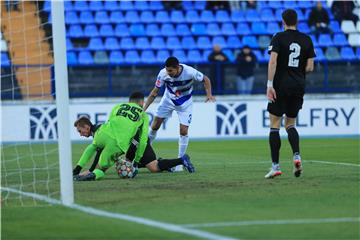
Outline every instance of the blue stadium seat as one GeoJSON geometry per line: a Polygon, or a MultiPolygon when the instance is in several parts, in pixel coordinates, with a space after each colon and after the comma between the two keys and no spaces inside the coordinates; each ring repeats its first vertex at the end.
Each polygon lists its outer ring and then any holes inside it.
{"type": "MultiPolygon", "coordinates": [[[[101,1],[90,1],[89,4],[89,10],[94,11],[102,11],[104,9],[103,2],[101,1]]],[[[64,1],[64,3],[67,2],[72,2],[70,1],[64,1]]]]}
{"type": "Polygon", "coordinates": [[[322,49],[320,48],[315,48],[316,58],[315,56],[315,61],[319,61],[321,62],[325,60],[326,60],[326,58],[322,49]]]}
{"type": "Polygon", "coordinates": [[[149,24],[155,21],[155,19],[152,12],[150,11],[145,11],[141,12],[140,16],[140,20],[141,22],[149,24]]]}
{"type": "Polygon", "coordinates": [[[199,51],[197,50],[190,50],[188,53],[187,58],[189,62],[198,63],[203,62],[203,58],[199,51]]]}
{"type": "Polygon", "coordinates": [[[260,50],[256,50],[256,49],[252,51],[256,57],[259,62],[265,62],[264,56],[262,52],[260,50]]]}
{"type": "Polygon", "coordinates": [[[99,24],[108,24],[110,22],[109,19],[108,15],[106,11],[97,11],[95,15],[95,22],[99,24]]]}
{"type": "Polygon", "coordinates": [[[134,1],[134,7],[133,5],[134,9],[135,9],[139,11],[149,10],[147,9],[149,9],[149,5],[147,1],[134,1]]]}
{"type": "Polygon", "coordinates": [[[259,48],[256,37],[251,35],[247,36],[244,36],[242,40],[243,45],[247,45],[251,48],[259,48]]]}
{"type": "Polygon", "coordinates": [[[270,60],[270,54],[268,54],[268,49],[265,49],[263,52],[262,57],[263,55],[263,59],[266,63],[267,62],[270,60]]]}
{"type": "Polygon", "coordinates": [[[98,37],[99,35],[98,29],[97,29],[96,25],[92,24],[88,25],[86,25],[84,29],[84,36],[87,37],[98,37]]]}
{"type": "Polygon", "coordinates": [[[91,51],[81,51],[78,56],[78,63],[80,64],[84,64],[88,65],[90,64],[94,64],[93,58],[90,52],[91,51]]]}
{"type": "Polygon", "coordinates": [[[194,9],[199,10],[205,10],[206,6],[206,1],[196,0],[198,1],[194,1],[194,9]]]}
{"type": "Polygon", "coordinates": [[[341,58],[345,60],[351,61],[356,60],[356,56],[352,48],[350,47],[342,47],[340,51],[341,58]]]}
{"type": "Polygon", "coordinates": [[[134,42],[133,42],[132,38],[128,37],[124,37],[126,38],[122,38],[120,41],[120,42],[121,49],[131,50],[135,48],[134,42]]]}
{"type": "Polygon", "coordinates": [[[78,63],[76,53],[74,52],[67,52],[67,64],[70,65],[76,65],[78,63]]]}
{"type": "Polygon", "coordinates": [[[182,50],[174,50],[172,54],[172,56],[174,56],[181,62],[179,63],[184,63],[188,62],[187,56],[186,55],[184,51],[182,50]]]}
{"type": "Polygon", "coordinates": [[[335,47],[328,47],[325,52],[325,55],[328,61],[336,61],[341,60],[341,57],[339,52],[337,48],[335,47]]]}
{"type": "Polygon", "coordinates": [[[117,24],[115,28],[115,35],[118,37],[125,37],[130,36],[130,33],[128,28],[126,24],[117,24]]]}
{"type": "Polygon", "coordinates": [[[168,13],[165,11],[158,11],[156,12],[155,21],[158,23],[168,23],[170,20],[168,13]]]}
{"type": "Polygon", "coordinates": [[[85,24],[90,24],[94,23],[94,18],[91,12],[89,11],[84,11],[80,13],[80,17],[79,19],[80,23],[85,24]]]}
{"type": "Polygon", "coordinates": [[[230,36],[227,40],[227,47],[231,49],[238,49],[242,47],[242,44],[238,36],[230,36]]]}
{"type": "Polygon", "coordinates": [[[262,22],[255,22],[251,24],[251,29],[252,33],[258,35],[267,34],[267,30],[265,24],[262,22]]]}
{"type": "Polygon", "coordinates": [[[161,32],[157,24],[148,24],[146,27],[146,35],[149,36],[158,36],[162,33],[161,32]]]}
{"type": "MultiPolygon", "coordinates": [[[[72,1],[64,1],[64,7],[65,11],[73,11],[74,9],[73,8],[72,1]]],[[[48,1],[49,3],[52,1],[48,1]]]]}
{"type": "Polygon", "coordinates": [[[332,40],[330,34],[320,34],[318,40],[319,46],[322,47],[327,47],[332,46],[334,45],[332,40]]]}
{"type": "Polygon", "coordinates": [[[183,11],[175,10],[173,11],[171,11],[170,17],[170,21],[174,23],[183,23],[185,22],[185,18],[182,12],[183,11]]]}
{"type": "Polygon", "coordinates": [[[69,11],[65,13],[65,23],[68,24],[77,24],[79,23],[79,19],[75,11],[69,11]]]}
{"type": "Polygon", "coordinates": [[[294,9],[298,8],[298,6],[297,1],[283,1],[283,7],[288,9],[289,8],[294,9]]]}
{"type": "Polygon", "coordinates": [[[256,22],[260,21],[260,17],[258,12],[256,10],[250,9],[251,10],[247,10],[245,13],[245,19],[249,22],[256,22]]]}
{"type": "Polygon", "coordinates": [[[260,15],[261,20],[267,22],[271,22],[275,21],[275,16],[274,18],[273,11],[270,9],[269,8],[261,10],[260,15]]]}
{"type": "Polygon", "coordinates": [[[250,28],[249,28],[248,24],[244,22],[245,23],[240,23],[237,25],[236,32],[240,35],[247,35],[251,34],[250,28]]]}
{"type": "Polygon", "coordinates": [[[180,41],[179,38],[175,37],[169,37],[168,39],[167,37],[166,45],[167,49],[182,49],[182,46],[180,41]]]}
{"type": "Polygon", "coordinates": [[[302,22],[298,23],[298,30],[303,33],[309,34],[311,31],[311,30],[306,22],[302,22]]]}
{"type": "Polygon", "coordinates": [[[110,54],[109,59],[109,63],[112,64],[120,64],[124,63],[124,57],[122,53],[120,52],[122,51],[112,51],[110,54]]]}
{"type": "Polygon", "coordinates": [[[134,10],[133,2],[131,1],[120,1],[119,8],[120,10],[125,11],[129,11],[134,10]]]}
{"type": "Polygon", "coordinates": [[[338,21],[330,21],[329,28],[335,33],[341,33],[342,31],[340,25],[338,21]]]}
{"type": "Polygon", "coordinates": [[[131,24],[129,28],[130,35],[133,36],[144,36],[146,35],[145,28],[143,24],[131,24]]]}
{"type": "Polygon", "coordinates": [[[85,11],[89,10],[89,5],[88,7],[87,1],[75,1],[73,4],[73,10],[75,10],[79,12],[85,11]]]}
{"type": "Polygon", "coordinates": [[[48,13],[52,12],[51,11],[51,1],[47,0],[48,1],[44,1],[43,10],[44,11],[48,13]]]}
{"type": "Polygon", "coordinates": [[[182,6],[185,11],[192,10],[194,9],[193,2],[191,1],[182,1],[182,6]]]}
{"type": "Polygon", "coordinates": [[[204,62],[208,62],[208,57],[212,52],[212,50],[204,50],[202,56],[203,56],[203,60],[204,62]]]}
{"type": "Polygon", "coordinates": [[[217,37],[214,37],[212,41],[212,45],[218,45],[222,48],[226,48],[227,47],[226,42],[224,37],[220,36],[215,36],[217,37]]]}
{"type": "Polygon", "coordinates": [[[194,23],[196,24],[192,24],[191,29],[191,33],[192,31],[193,35],[197,36],[202,35],[207,35],[206,27],[205,24],[201,23],[194,23]]]}
{"type": "Polygon", "coordinates": [[[110,18],[110,22],[113,23],[122,23],[126,20],[125,19],[123,15],[122,12],[118,11],[111,11],[110,18]]]}
{"type": "Polygon", "coordinates": [[[223,52],[227,57],[230,62],[234,62],[235,61],[235,57],[233,51],[229,49],[224,49],[223,52]]]}
{"type": "Polygon", "coordinates": [[[261,36],[259,36],[258,39],[258,44],[261,49],[265,49],[265,48],[267,49],[270,44],[271,39],[270,38],[269,36],[265,35],[261,36]]]}
{"type": "Polygon", "coordinates": [[[137,51],[133,50],[129,50],[131,51],[127,51],[125,54],[124,62],[128,63],[135,64],[140,62],[140,57],[137,51]]]}
{"type": "Polygon", "coordinates": [[[221,34],[221,31],[217,23],[209,23],[207,26],[207,34],[212,36],[216,36],[221,34]]]}
{"type": "Polygon", "coordinates": [[[149,38],[144,37],[140,37],[136,39],[135,44],[136,49],[143,50],[149,49],[151,48],[150,43],[148,39],[149,38]]]}
{"type": "Polygon", "coordinates": [[[207,23],[214,22],[215,20],[215,18],[212,12],[213,11],[207,10],[203,10],[205,11],[201,11],[200,17],[200,21],[203,22],[207,23]]]}
{"type": "Polygon", "coordinates": [[[282,8],[283,8],[282,2],[280,1],[269,1],[268,3],[268,7],[275,9],[282,8]]]}
{"type": "Polygon", "coordinates": [[[303,13],[304,12],[300,9],[295,9],[296,13],[297,11],[298,21],[307,21],[308,20],[303,13]]]}
{"type": "Polygon", "coordinates": [[[80,25],[70,25],[67,35],[68,37],[75,38],[82,38],[84,36],[82,28],[80,25]]]}
{"type": "MultiPolygon", "coordinates": [[[[100,50],[104,50],[104,45],[102,40],[100,39],[102,38],[91,38],[88,45],[88,49],[91,50],[95,50],[93,51],[100,50]]],[[[80,56],[79,57],[80,59],[80,56]]]]}
{"type": "Polygon", "coordinates": [[[196,49],[197,47],[197,46],[193,37],[191,36],[186,36],[188,37],[184,37],[181,42],[182,48],[187,50],[192,49],[196,49]]]}
{"type": "Polygon", "coordinates": [[[157,62],[161,63],[165,62],[168,57],[170,57],[170,54],[168,50],[159,50],[158,52],[157,50],[156,58],[157,62]]]}
{"type": "Polygon", "coordinates": [[[305,15],[304,13],[306,19],[309,19],[309,16],[312,9],[306,9],[305,11],[305,15]]]}
{"type": "Polygon", "coordinates": [[[157,60],[153,51],[151,50],[146,50],[142,51],[142,52],[140,56],[141,62],[149,64],[156,63],[157,61],[157,60]]]}
{"type": "Polygon", "coordinates": [[[230,22],[231,20],[229,15],[227,11],[223,10],[219,10],[217,11],[216,12],[215,17],[216,21],[221,23],[226,22],[230,22]]]}
{"type": "Polygon", "coordinates": [[[10,66],[10,60],[8,56],[8,53],[6,52],[1,52],[1,67],[5,66],[4,67],[10,66]]]}
{"type": "Polygon", "coordinates": [[[228,36],[235,35],[237,34],[233,24],[231,23],[225,23],[223,24],[222,25],[221,30],[222,34],[228,36]]]}
{"type": "Polygon", "coordinates": [[[280,9],[276,9],[275,12],[275,20],[279,22],[283,21],[282,20],[282,12],[286,9],[284,8],[278,8],[280,9]]]}
{"type": "Polygon", "coordinates": [[[105,49],[108,50],[119,50],[120,48],[120,46],[118,42],[117,38],[113,37],[109,37],[105,39],[105,49]]]}
{"type": "Polygon", "coordinates": [[[104,1],[104,9],[111,12],[114,11],[119,10],[119,8],[118,1],[104,1]]]}
{"type": "Polygon", "coordinates": [[[276,22],[269,22],[267,25],[267,33],[273,35],[273,34],[281,31],[281,28],[280,28],[278,23],[276,22]]]}
{"type": "Polygon", "coordinates": [[[140,22],[140,19],[137,12],[135,11],[127,11],[125,14],[125,21],[128,23],[136,23],[140,22]]]}
{"type": "Polygon", "coordinates": [[[333,44],[336,46],[348,46],[349,44],[347,39],[345,35],[346,34],[341,33],[337,33],[335,34],[334,35],[333,40],[333,44]]]}
{"type": "Polygon", "coordinates": [[[66,38],[66,49],[67,51],[71,51],[75,49],[74,48],[70,38],[66,38]]]}
{"type": "Polygon", "coordinates": [[[111,25],[109,24],[103,24],[105,25],[101,25],[100,30],[99,29],[100,36],[105,37],[110,37],[115,35],[114,32],[114,31],[111,25]]]}
{"type": "Polygon", "coordinates": [[[173,25],[169,23],[164,23],[166,24],[162,24],[161,29],[161,34],[164,36],[175,36],[177,35],[175,29],[173,25]]]}
{"type": "Polygon", "coordinates": [[[155,10],[163,10],[164,8],[162,2],[157,0],[151,0],[149,4],[149,9],[154,11],[155,10]]]}
{"type": "Polygon", "coordinates": [[[202,36],[197,39],[197,48],[200,49],[211,49],[213,47],[211,42],[209,38],[210,37],[204,36],[202,36]]]}
{"type": "Polygon", "coordinates": [[[244,12],[242,11],[232,11],[231,14],[231,18],[232,22],[237,23],[246,21],[245,20],[244,12]]]}
{"type": "Polygon", "coordinates": [[[312,1],[304,1],[300,0],[302,1],[298,1],[298,7],[303,8],[312,8],[314,6],[314,2],[312,1]]]}
{"type": "Polygon", "coordinates": [[[195,23],[200,22],[200,18],[196,10],[190,10],[186,12],[185,18],[188,23],[195,23]]]}
{"type": "Polygon", "coordinates": [[[177,24],[176,27],[176,34],[179,36],[187,36],[191,35],[191,32],[189,28],[186,24],[177,24]]]}
{"type": "Polygon", "coordinates": [[[316,37],[312,34],[310,35],[309,35],[313,43],[314,48],[315,47],[319,47],[319,44],[316,37]]]}
{"type": "Polygon", "coordinates": [[[163,38],[161,37],[153,37],[151,41],[151,48],[157,50],[164,49],[166,48],[166,44],[163,38]]]}
{"type": "Polygon", "coordinates": [[[96,64],[107,64],[109,63],[109,59],[106,51],[96,51],[93,56],[94,62],[96,64]]]}

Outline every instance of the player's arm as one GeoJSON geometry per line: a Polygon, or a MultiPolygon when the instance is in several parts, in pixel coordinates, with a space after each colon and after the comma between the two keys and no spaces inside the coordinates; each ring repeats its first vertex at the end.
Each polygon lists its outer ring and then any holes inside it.
{"type": "Polygon", "coordinates": [[[308,58],[307,61],[305,70],[307,71],[305,72],[312,72],[314,69],[314,58],[308,58]]]}
{"type": "Polygon", "coordinates": [[[97,145],[91,144],[87,146],[87,147],[84,151],[77,164],[73,171],[73,175],[75,175],[79,174],[81,170],[90,160],[93,155],[96,151],[97,147],[95,146],[97,145]]]}
{"type": "Polygon", "coordinates": [[[206,76],[204,74],[203,81],[204,87],[206,94],[206,98],[205,102],[211,101],[209,102],[215,102],[216,100],[214,96],[212,94],[212,88],[210,79],[206,76]]]}
{"type": "Polygon", "coordinates": [[[274,88],[273,87],[273,81],[275,74],[277,65],[277,61],[278,53],[273,51],[271,51],[270,59],[268,65],[268,72],[267,91],[267,98],[271,101],[275,101],[276,97],[276,93],[274,88]]]}
{"type": "Polygon", "coordinates": [[[144,105],[144,111],[148,110],[147,109],[155,99],[157,96],[160,90],[160,88],[156,87],[154,87],[150,93],[144,105]]]}

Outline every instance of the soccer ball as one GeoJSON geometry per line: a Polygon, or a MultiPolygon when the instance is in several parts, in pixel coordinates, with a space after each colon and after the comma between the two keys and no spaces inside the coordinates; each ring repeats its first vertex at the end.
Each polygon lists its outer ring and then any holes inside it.
{"type": "Polygon", "coordinates": [[[131,162],[125,160],[121,160],[116,163],[116,170],[120,178],[132,178],[133,176],[133,167],[131,162]]]}

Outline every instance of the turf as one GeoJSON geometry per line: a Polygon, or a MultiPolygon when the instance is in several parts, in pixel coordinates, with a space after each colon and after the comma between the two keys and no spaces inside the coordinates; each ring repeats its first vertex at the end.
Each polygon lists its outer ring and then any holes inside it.
{"type": "MultiPolygon", "coordinates": [[[[359,154],[360,138],[338,138],[336,139],[303,139],[301,143],[304,172],[300,179],[292,176],[291,152],[286,139],[282,140],[281,164],[284,174],[277,179],[267,180],[263,178],[270,165],[268,145],[266,140],[252,140],[191,142],[188,150],[197,171],[194,175],[185,172],[152,174],[143,169],[135,179],[129,180],[119,179],[111,168],[105,179],[97,182],[76,182],[74,186],[76,203],[116,213],[123,213],[164,222],[182,225],[221,222],[225,223],[261,220],[286,220],[360,217],[360,166],[332,165],[313,161],[360,164],[359,154]]],[[[6,195],[3,191],[2,196],[2,239],[199,239],[192,236],[162,230],[125,221],[94,216],[59,206],[52,206],[12,194],[6,195]]],[[[31,146],[4,147],[2,151],[2,186],[15,188],[20,179],[24,184],[21,190],[49,194],[56,199],[59,195],[57,153],[55,145],[33,145],[31,146]],[[17,160],[17,156],[27,155],[31,149],[33,156],[31,160],[24,158],[17,160]],[[35,162],[38,170],[29,172],[35,162]],[[44,156],[37,154],[45,149],[48,154],[44,156]],[[50,169],[43,170],[44,165],[52,165],[50,169]],[[19,167],[23,169],[20,173],[15,171],[19,167]],[[33,183],[34,176],[37,180],[33,183]]],[[[234,226],[193,227],[201,230],[225,236],[241,239],[360,239],[360,226],[358,222],[318,223],[234,226]]],[[[158,142],[153,146],[160,157],[174,157],[177,153],[177,142],[158,142]]],[[[85,144],[73,144],[73,158],[75,163],[85,148],[85,144]]]]}

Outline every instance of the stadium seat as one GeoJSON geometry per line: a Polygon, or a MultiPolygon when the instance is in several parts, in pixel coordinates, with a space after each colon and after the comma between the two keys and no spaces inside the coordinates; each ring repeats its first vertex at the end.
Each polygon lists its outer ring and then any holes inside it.
{"type": "Polygon", "coordinates": [[[197,0],[195,1],[194,2],[194,6],[193,4],[194,9],[199,10],[205,10],[206,6],[206,1],[197,0]]]}
{"type": "Polygon", "coordinates": [[[295,9],[297,13],[298,17],[298,21],[300,22],[301,21],[306,21],[309,19],[307,18],[306,17],[301,9],[295,9]]]}
{"type": "Polygon", "coordinates": [[[166,48],[166,44],[163,38],[161,37],[153,37],[151,41],[151,48],[157,50],[164,49],[166,48]]]}
{"type": "Polygon", "coordinates": [[[99,35],[98,29],[97,29],[96,25],[92,24],[88,25],[86,25],[84,29],[84,37],[98,37],[99,35]]]}
{"type": "Polygon", "coordinates": [[[280,1],[269,1],[268,3],[268,7],[275,9],[283,8],[282,2],[280,1]]]}
{"type": "Polygon", "coordinates": [[[127,51],[125,54],[124,62],[128,63],[135,64],[140,62],[140,57],[137,51],[133,50],[129,50],[131,51],[127,51]]]}
{"type": "Polygon", "coordinates": [[[94,22],[94,18],[91,12],[89,11],[83,11],[80,13],[80,17],[79,19],[80,23],[85,24],[93,24],[94,22]]]}
{"type": "Polygon", "coordinates": [[[104,43],[106,51],[107,50],[119,50],[120,48],[120,46],[118,42],[117,38],[113,37],[109,37],[105,39],[105,43],[104,43]]]}
{"type": "Polygon", "coordinates": [[[172,54],[172,56],[175,56],[180,62],[181,63],[187,63],[188,61],[187,57],[184,51],[182,50],[174,50],[172,54]]]}
{"type": "Polygon", "coordinates": [[[224,53],[227,57],[230,62],[234,62],[235,61],[235,57],[233,51],[229,49],[224,49],[223,51],[224,53]]]}
{"type": "MultiPolygon", "coordinates": [[[[73,10],[73,6],[72,1],[64,1],[64,7],[65,11],[72,11],[73,10]]],[[[49,2],[51,2],[50,0],[49,2]]]]}
{"type": "MultiPolygon", "coordinates": [[[[103,2],[101,1],[91,1],[90,0],[88,9],[92,11],[102,11],[104,9],[103,2]]],[[[67,2],[72,2],[70,1],[64,1],[64,3],[67,2]]]]}
{"type": "Polygon", "coordinates": [[[352,61],[352,60],[356,60],[356,56],[352,48],[350,47],[342,47],[340,51],[341,58],[345,60],[352,61]]]}
{"type": "Polygon", "coordinates": [[[71,66],[74,65],[76,65],[78,63],[76,53],[74,52],[67,52],[67,64],[71,66]]]}
{"type": "Polygon", "coordinates": [[[186,12],[185,18],[188,23],[195,23],[200,22],[200,18],[197,12],[198,11],[192,10],[190,10],[186,12]]]}
{"type": "Polygon", "coordinates": [[[182,49],[182,46],[180,40],[176,37],[170,37],[168,38],[167,39],[166,44],[166,48],[169,49],[182,49]]]}
{"type": "Polygon", "coordinates": [[[242,44],[239,38],[237,37],[239,36],[230,36],[227,40],[227,47],[231,49],[238,49],[242,47],[242,44]]]}
{"type": "Polygon", "coordinates": [[[162,33],[161,32],[157,24],[148,24],[146,27],[146,35],[149,36],[158,36],[162,33]]]}
{"type": "Polygon", "coordinates": [[[346,36],[342,33],[337,33],[335,34],[334,35],[333,40],[333,44],[336,46],[345,46],[349,45],[348,40],[347,42],[346,36]]]}
{"type": "Polygon", "coordinates": [[[276,9],[275,12],[275,21],[281,22],[282,20],[282,12],[286,9],[284,8],[278,8],[280,9],[276,9]]]}
{"type": "Polygon", "coordinates": [[[166,23],[170,22],[170,19],[168,13],[165,11],[157,11],[155,17],[155,21],[158,23],[166,23]]]}
{"type": "Polygon", "coordinates": [[[203,22],[207,23],[214,22],[215,20],[215,18],[212,12],[213,11],[207,10],[203,10],[205,11],[201,11],[200,17],[200,21],[203,22]]]}
{"type": "Polygon", "coordinates": [[[140,20],[142,23],[146,23],[149,24],[155,21],[155,19],[153,13],[150,11],[144,11],[142,12],[141,12],[140,16],[140,20]]]}
{"type": "Polygon", "coordinates": [[[133,42],[132,38],[128,37],[124,37],[126,38],[122,38],[120,41],[120,45],[121,49],[132,50],[135,48],[134,42],[133,42]]]}
{"type": "Polygon", "coordinates": [[[252,52],[253,52],[256,57],[257,61],[261,62],[265,62],[264,56],[262,52],[259,50],[254,49],[252,52]]]}
{"type": "Polygon", "coordinates": [[[136,11],[127,11],[125,14],[125,21],[128,23],[139,23],[140,21],[140,19],[136,11]]]}
{"type": "Polygon", "coordinates": [[[162,24],[161,29],[161,34],[164,36],[175,36],[177,35],[175,29],[173,25],[169,23],[164,23],[166,24],[162,24]]]}
{"type": "Polygon", "coordinates": [[[265,35],[261,36],[259,36],[258,39],[258,43],[260,48],[263,49],[267,49],[270,44],[271,40],[269,36],[265,35]]]}
{"type": "Polygon", "coordinates": [[[210,37],[204,36],[200,36],[197,40],[197,48],[200,49],[211,49],[213,47],[211,42],[209,38],[210,37]]]}
{"type": "Polygon", "coordinates": [[[67,35],[68,37],[75,38],[82,38],[84,36],[82,28],[80,25],[70,25],[67,35]]]}
{"type": "Polygon", "coordinates": [[[341,27],[342,31],[347,34],[351,33],[355,33],[356,32],[356,28],[354,23],[353,22],[353,21],[348,20],[344,20],[343,22],[342,20],[341,27]]]}
{"type": "Polygon", "coordinates": [[[265,49],[263,52],[262,56],[263,58],[262,57],[263,61],[268,62],[270,59],[270,54],[268,53],[268,49],[265,49]]]}
{"type": "Polygon", "coordinates": [[[191,29],[191,33],[192,31],[193,35],[197,36],[202,35],[207,35],[207,33],[206,29],[205,24],[201,23],[194,23],[196,24],[192,24],[191,29]]]}
{"type": "Polygon", "coordinates": [[[227,48],[226,42],[224,38],[225,37],[219,36],[215,36],[212,41],[212,45],[215,46],[213,45],[218,45],[222,48],[227,48]]]}
{"type": "Polygon", "coordinates": [[[193,2],[191,1],[182,1],[182,6],[185,11],[192,10],[194,9],[193,2]]]}
{"type": "Polygon", "coordinates": [[[296,9],[298,6],[297,1],[283,1],[283,7],[287,9],[296,9]]]}
{"type": "Polygon", "coordinates": [[[183,11],[175,10],[173,11],[171,11],[170,17],[170,21],[173,23],[183,23],[185,22],[185,18],[182,12],[183,11]]]}
{"type": "Polygon", "coordinates": [[[281,28],[280,28],[278,23],[276,22],[269,22],[267,25],[266,29],[267,33],[272,35],[276,33],[281,31],[281,28]]]}
{"type": "Polygon", "coordinates": [[[348,40],[350,45],[353,46],[360,46],[360,33],[351,33],[353,34],[349,34],[348,40]]]}
{"type": "MultiPolygon", "coordinates": [[[[88,45],[88,49],[91,50],[95,50],[93,51],[100,50],[104,50],[104,45],[102,40],[100,39],[102,38],[91,38],[88,45]]],[[[78,57],[80,58],[80,56],[78,57]]],[[[79,60],[80,63],[80,59],[79,60]]]]}
{"type": "Polygon", "coordinates": [[[334,45],[332,40],[330,34],[320,34],[318,40],[318,46],[323,47],[327,47],[332,46],[334,45]]]}
{"type": "Polygon", "coordinates": [[[176,27],[176,34],[179,36],[187,36],[191,35],[191,32],[189,28],[186,24],[177,24],[176,27]]]}
{"type": "Polygon", "coordinates": [[[303,33],[308,34],[312,31],[311,30],[306,22],[302,22],[298,23],[298,30],[303,33]]]}
{"type": "Polygon", "coordinates": [[[251,25],[251,30],[252,34],[258,35],[267,34],[267,30],[265,24],[266,23],[260,22],[253,22],[251,25]]]}
{"type": "Polygon", "coordinates": [[[112,51],[110,54],[109,59],[109,63],[112,64],[119,64],[124,63],[124,57],[122,53],[120,52],[122,51],[112,51]]]}
{"type": "Polygon", "coordinates": [[[244,22],[245,23],[240,23],[237,25],[236,32],[240,35],[247,35],[251,34],[251,32],[248,24],[244,22]]]}
{"type": "Polygon", "coordinates": [[[144,37],[140,37],[136,39],[135,44],[136,49],[143,50],[149,49],[151,48],[150,43],[148,39],[149,38],[144,37]]]}
{"type": "Polygon", "coordinates": [[[44,11],[48,13],[52,12],[51,11],[51,1],[50,0],[46,0],[45,2],[44,0],[43,11],[44,11]]]}
{"type": "Polygon", "coordinates": [[[250,9],[251,10],[247,10],[245,13],[245,19],[249,22],[259,22],[260,20],[259,14],[256,10],[250,9]]]}
{"type": "Polygon", "coordinates": [[[118,1],[104,1],[104,10],[110,11],[110,12],[119,10],[119,8],[118,1]]]}
{"type": "Polygon", "coordinates": [[[274,18],[273,11],[270,9],[263,9],[260,13],[260,17],[262,21],[267,22],[271,22],[275,21],[275,16],[274,18]]]}
{"type": "Polygon", "coordinates": [[[300,0],[302,1],[298,1],[298,7],[301,8],[306,8],[304,9],[308,8],[312,8],[314,6],[314,2],[312,1],[304,1],[300,0]]]}
{"type": "Polygon", "coordinates": [[[83,64],[87,65],[94,64],[93,58],[90,52],[91,51],[81,51],[78,56],[78,62],[79,64],[83,64]]]}
{"type": "Polygon", "coordinates": [[[356,51],[357,59],[360,60],[360,47],[358,47],[356,51]]]}
{"type": "Polygon", "coordinates": [[[233,24],[231,23],[223,23],[221,29],[222,35],[231,36],[231,35],[235,35],[237,34],[233,24]]]}
{"type": "Polygon", "coordinates": [[[314,47],[319,47],[319,45],[316,37],[314,37],[316,36],[312,34],[310,35],[309,35],[313,43],[314,47]]]}
{"type": "Polygon", "coordinates": [[[221,23],[230,22],[231,20],[229,15],[227,11],[223,10],[218,10],[217,12],[216,10],[215,18],[217,22],[221,23]]]}
{"type": "Polygon", "coordinates": [[[149,64],[156,63],[157,61],[157,60],[153,51],[151,50],[145,50],[141,52],[140,58],[141,62],[149,64]]]}
{"type": "Polygon", "coordinates": [[[161,63],[165,62],[168,57],[170,57],[170,54],[168,50],[159,50],[158,52],[157,50],[156,57],[156,61],[160,63],[161,63]]]}
{"type": "Polygon", "coordinates": [[[241,11],[235,10],[237,11],[232,11],[231,14],[231,21],[235,23],[244,22],[245,20],[244,13],[245,12],[241,11]]]}
{"type": "Polygon", "coordinates": [[[104,51],[96,51],[94,54],[94,63],[97,64],[107,64],[109,63],[109,59],[106,52],[104,51]]]}
{"type": "Polygon", "coordinates": [[[135,9],[139,11],[149,10],[147,9],[149,9],[149,5],[147,1],[134,1],[134,7],[133,5],[134,9],[135,9]]]}
{"type": "Polygon", "coordinates": [[[73,10],[75,10],[79,12],[85,11],[89,10],[89,5],[88,7],[87,1],[77,1],[73,2],[73,10]]]}
{"type": "Polygon", "coordinates": [[[100,36],[103,37],[110,37],[115,35],[114,31],[111,25],[109,24],[103,24],[105,25],[101,25],[99,32],[100,36]]]}
{"type": "Polygon", "coordinates": [[[66,49],[67,51],[71,51],[75,49],[74,48],[70,38],[66,38],[66,49]]]}
{"type": "Polygon", "coordinates": [[[10,66],[10,61],[8,55],[8,53],[6,52],[1,52],[1,64],[2,68],[3,66],[5,67],[10,66]]]}
{"type": "Polygon", "coordinates": [[[209,61],[208,58],[211,53],[212,53],[212,50],[204,50],[202,56],[203,56],[203,60],[204,62],[208,62],[209,61]]]}
{"type": "Polygon", "coordinates": [[[108,24],[110,21],[108,15],[106,11],[97,11],[95,15],[95,23],[100,24],[108,24]]]}
{"type": "Polygon", "coordinates": [[[112,23],[119,24],[117,23],[122,23],[126,20],[125,19],[123,15],[122,12],[118,11],[111,11],[110,18],[110,22],[112,23]]]}
{"type": "MultiPolygon", "coordinates": [[[[68,24],[78,24],[80,22],[78,17],[75,11],[67,11],[65,14],[65,23],[68,24]]],[[[50,19],[50,16],[49,17],[50,19]]]]}
{"type": "Polygon", "coordinates": [[[130,36],[130,33],[128,28],[126,24],[117,24],[115,28],[115,35],[118,37],[125,37],[130,36]]]}
{"type": "Polygon", "coordinates": [[[125,11],[130,11],[134,10],[133,2],[131,1],[120,1],[119,8],[120,10],[125,11]]]}
{"type": "Polygon", "coordinates": [[[251,35],[247,36],[244,36],[242,40],[243,45],[247,45],[251,48],[259,48],[256,37],[251,35]]]}
{"type": "Polygon", "coordinates": [[[337,48],[335,47],[330,47],[326,49],[325,54],[327,60],[330,61],[334,61],[341,60],[341,57],[339,52],[337,48]]]}
{"type": "Polygon", "coordinates": [[[149,1],[149,9],[153,11],[162,10],[164,9],[162,2],[158,0],[154,0],[149,1]]]}
{"type": "Polygon", "coordinates": [[[342,33],[342,31],[340,27],[340,25],[338,21],[330,21],[329,28],[335,33],[342,33]]]}
{"type": "Polygon", "coordinates": [[[203,62],[203,58],[198,50],[190,50],[188,53],[187,58],[189,62],[198,63],[203,62]]]}
{"type": "Polygon", "coordinates": [[[129,28],[130,35],[133,36],[144,36],[146,35],[145,28],[143,24],[131,24],[129,28]]]}
{"type": "Polygon", "coordinates": [[[217,36],[221,34],[221,31],[217,23],[209,23],[207,26],[207,34],[211,36],[217,36]]]}
{"type": "Polygon", "coordinates": [[[186,36],[188,37],[184,37],[181,42],[182,48],[187,50],[192,49],[196,49],[197,47],[197,46],[193,37],[191,36],[186,36]]]}
{"type": "Polygon", "coordinates": [[[322,49],[320,48],[315,48],[316,58],[315,56],[315,61],[319,61],[321,62],[325,60],[326,60],[326,58],[322,49]]]}

